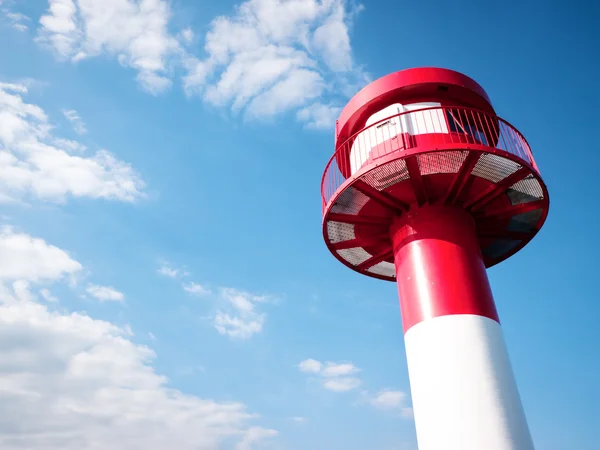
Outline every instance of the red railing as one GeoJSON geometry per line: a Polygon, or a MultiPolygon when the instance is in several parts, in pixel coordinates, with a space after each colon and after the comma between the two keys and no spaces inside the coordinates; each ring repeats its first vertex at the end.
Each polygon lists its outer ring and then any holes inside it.
{"type": "Polygon", "coordinates": [[[446,107],[432,107],[412,111],[408,111],[385,118],[366,127],[353,135],[344,142],[336,146],[336,151],[327,164],[322,180],[322,199],[324,208],[341,185],[362,167],[390,154],[420,148],[424,151],[429,149],[444,148],[468,148],[469,144],[488,147],[514,155],[529,163],[537,172],[537,167],[528,144],[522,134],[506,121],[486,112],[470,108],[446,107]]]}

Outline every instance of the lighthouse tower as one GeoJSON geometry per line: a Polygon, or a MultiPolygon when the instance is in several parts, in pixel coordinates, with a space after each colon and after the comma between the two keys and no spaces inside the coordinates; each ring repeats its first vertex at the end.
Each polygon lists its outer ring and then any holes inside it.
{"type": "Polygon", "coordinates": [[[455,71],[437,68],[415,68],[387,75],[368,85],[350,100],[336,123],[336,149],[326,168],[322,179],[323,233],[327,246],[339,261],[361,274],[397,282],[419,450],[533,450],[533,445],[504,341],[500,323],[485,269],[505,260],[525,246],[541,228],[548,214],[549,198],[529,146],[522,134],[506,121],[498,117],[484,89],[472,79],[455,71]]]}

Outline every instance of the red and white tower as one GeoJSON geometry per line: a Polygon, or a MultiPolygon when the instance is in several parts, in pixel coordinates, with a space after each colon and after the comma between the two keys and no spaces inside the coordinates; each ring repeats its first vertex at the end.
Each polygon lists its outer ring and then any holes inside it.
{"type": "Polygon", "coordinates": [[[533,238],[545,221],[549,206],[548,194],[526,140],[519,131],[496,114],[484,89],[469,77],[451,70],[419,67],[390,74],[372,82],[351,99],[336,124],[336,149],[326,168],[322,181],[323,231],[326,244],[336,258],[359,273],[397,283],[400,302],[419,450],[533,450],[533,445],[502,334],[486,270],[517,252],[533,238]]]}

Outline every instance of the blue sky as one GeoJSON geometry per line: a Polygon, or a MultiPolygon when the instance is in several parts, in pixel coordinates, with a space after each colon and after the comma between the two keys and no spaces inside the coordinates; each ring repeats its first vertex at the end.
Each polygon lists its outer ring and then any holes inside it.
{"type": "Polygon", "coordinates": [[[321,238],[320,177],[333,148],[333,120],[347,99],[368,81],[400,69],[428,65],[452,68],[473,77],[486,89],[499,115],[515,125],[527,137],[551,194],[551,213],[541,233],[520,253],[489,271],[509,350],[537,450],[596,449],[600,411],[597,267],[598,243],[595,204],[600,193],[594,180],[600,160],[593,138],[597,93],[597,6],[583,1],[575,9],[566,2],[418,2],[318,0],[251,0],[244,3],[164,0],[1,0],[0,5],[0,307],[0,447],[4,448],[81,448],[82,442],[98,442],[102,448],[279,449],[414,450],[416,443],[395,284],[364,278],[340,265],[328,252],[321,238]]]}

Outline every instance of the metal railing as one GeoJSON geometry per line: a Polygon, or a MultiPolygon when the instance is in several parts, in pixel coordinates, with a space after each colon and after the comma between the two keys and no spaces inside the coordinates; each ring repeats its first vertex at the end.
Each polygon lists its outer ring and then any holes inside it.
{"type": "Polygon", "coordinates": [[[377,160],[397,152],[400,157],[402,152],[421,148],[424,151],[439,148],[451,149],[456,144],[455,149],[468,148],[469,144],[488,147],[514,155],[527,162],[537,171],[537,167],[528,144],[520,132],[506,121],[492,114],[471,108],[451,107],[431,107],[401,113],[385,118],[367,126],[337,146],[336,151],[329,161],[323,174],[321,190],[324,208],[341,185],[356,172],[366,165],[371,165],[377,160]]]}

